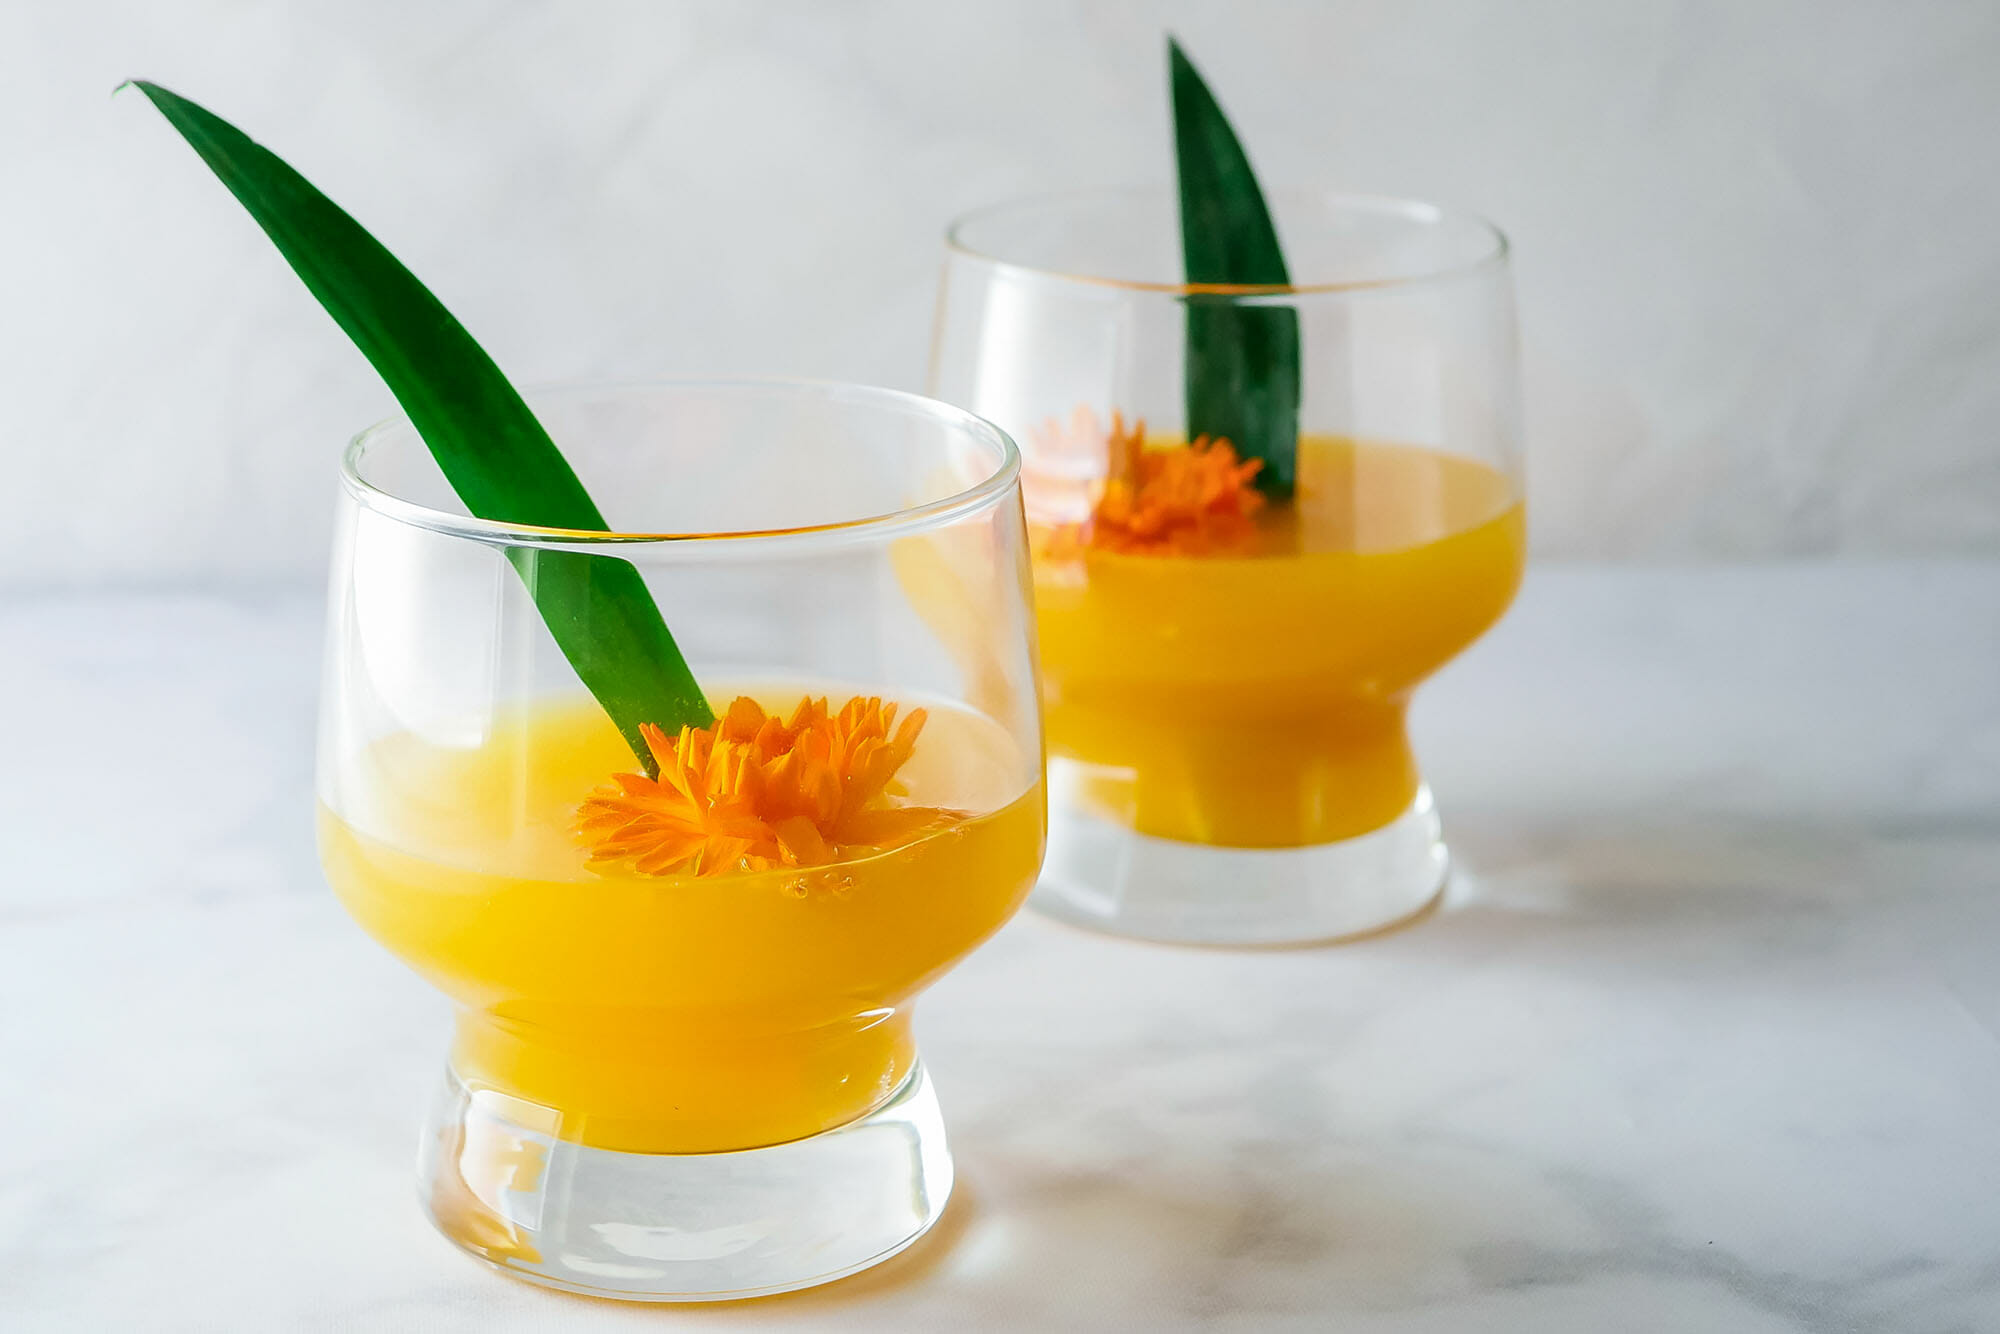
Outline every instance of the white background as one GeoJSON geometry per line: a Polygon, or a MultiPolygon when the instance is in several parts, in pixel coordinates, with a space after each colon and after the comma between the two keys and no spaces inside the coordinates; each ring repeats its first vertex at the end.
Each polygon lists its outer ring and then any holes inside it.
{"type": "Polygon", "coordinates": [[[10,484],[0,495],[0,587],[298,584],[320,578],[339,444],[392,406],[385,391],[216,182],[139,97],[108,95],[121,77],[149,76],[208,104],[284,154],[418,270],[518,382],[611,376],[781,372],[920,386],[943,223],[958,210],[1029,189],[1170,179],[1161,32],[1177,30],[1228,104],[1269,182],[1422,195],[1489,213],[1515,237],[1526,349],[1534,537],[1542,555],[1659,559],[2000,550],[2000,4],[1622,0],[1618,3],[1033,3],[824,0],[814,3],[0,2],[0,439],[10,484]]]}

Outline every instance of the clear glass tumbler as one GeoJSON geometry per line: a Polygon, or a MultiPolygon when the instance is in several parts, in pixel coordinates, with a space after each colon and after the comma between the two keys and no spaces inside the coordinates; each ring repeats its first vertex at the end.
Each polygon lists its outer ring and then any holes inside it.
{"type": "Polygon", "coordinates": [[[455,1038],[421,1153],[421,1198],[446,1237],[505,1271],[552,1287],[634,1300],[732,1299],[820,1283],[878,1262],[917,1238],[941,1213],[953,1176],[937,1106],[911,1036],[914,997],[1007,921],[1032,888],[1045,843],[1041,737],[1017,451],[1005,433],[963,411],[907,394],[834,385],[751,382],[568,388],[528,398],[617,533],[529,528],[467,517],[407,421],[366,430],[346,451],[332,578],[318,766],[322,862],[348,912],[455,1004],[455,1038]],[[651,740],[657,783],[563,655],[528,590],[535,581],[607,570],[614,561],[637,568],[718,716],[715,727],[651,740]]]}
{"type": "Polygon", "coordinates": [[[1406,737],[1405,711],[1415,687],[1494,623],[1516,592],[1526,554],[1515,321],[1505,238],[1486,221],[1415,202],[1323,194],[1272,195],[1270,202],[1295,283],[1278,288],[1182,284],[1176,196],[1163,189],[1087,192],[1017,201],[967,215],[951,226],[932,353],[930,393],[994,420],[1022,442],[1047,723],[1052,826],[1037,907],[1077,923],[1146,938],[1218,944],[1302,943],[1361,935],[1417,916],[1441,893],[1449,864],[1437,816],[1406,737]],[[1295,493],[1267,497],[1229,451],[1188,439],[1183,377],[1189,318],[1203,312],[1295,312],[1301,348],[1295,493]]]}

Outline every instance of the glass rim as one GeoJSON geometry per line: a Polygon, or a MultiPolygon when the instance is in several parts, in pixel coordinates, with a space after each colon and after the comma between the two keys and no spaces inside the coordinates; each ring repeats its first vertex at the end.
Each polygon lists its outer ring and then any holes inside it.
{"type": "Polygon", "coordinates": [[[1180,297],[1195,296],[1258,298],[1361,293],[1425,287],[1460,280],[1506,265],[1511,253],[1511,240],[1498,225],[1481,214],[1410,197],[1316,189],[1267,190],[1266,197],[1276,202],[1308,200],[1342,209],[1400,215],[1425,225],[1464,224],[1485,235],[1486,247],[1476,256],[1411,273],[1379,278],[1276,284],[1197,283],[1124,279],[1024,262],[968,243],[963,234],[969,226],[1020,210],[1119,198],[1173,197],[1172,186],[1096,186],[1019,195],[983,205],[955,216],[945,230],[946,251],[1015,274],[1042,280],[1120,291],[1180,297]]]}
{"type": "Polygon", "coordinates": [[[733,553],[766,549],[842,545],[931,529],[992,505],[1018,484],[1022,455],[1010,434],[990,420],[940,400],[905,391],[835,380],[787,377],[723,377],[560,381],[525,386],[520,393],[532,409],[537,400],[625,391],[662,390],[779,391],[841,403],[896,407],[999,446],[999,464],[979,481],[948,496],[879,514],[789,528],[686,531],[585,530],[524,524],[455,513],[395,494],[362,476],[359,465],[370,446],[400,428],[422,440],[407,413],[378,420],[354,435],[343,449],[339,471],[344,491],[364,508],[401,523],[443,535],[509,546],[554,549],[643,546],[656,553],[697,551],[726,545],[733,553]]]}

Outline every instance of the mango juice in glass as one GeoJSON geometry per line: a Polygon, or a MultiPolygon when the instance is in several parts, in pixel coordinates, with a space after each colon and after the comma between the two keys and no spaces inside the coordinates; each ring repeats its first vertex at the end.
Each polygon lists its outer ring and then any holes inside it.
{"type": "Polygon", "coordinates": [[[1482,220],[1417,203],[1330,195],[1272,197],[1294,282],[1270,288],[1183,284],[1171,191],[1091,191],[1006,204],[967,216],[951,229],[932,360],[931,392],[992,418],[1022,441],[1053,802],[1049,856],[1035,904],[1068,920],[1138,937],[1215,944],[1270,944],[1348,938],[1413,918],[1442,892],[1449,856],[1404,723],[1413,689],[1497,621],[1520,583],[1526,551],[1513,306],[1504,237],[1482,220]],[[1226,438],[1187,438],[1184,373],[1189,310],[1294,311],[1300,373],[1295,474],[1276,496],[1226,438]]]}
{"type": "MultiPolygon", "coordinates": [[[[911,1027],[915,997],[1001,926],[1027,897],[1042,857],[1045,824],[1040,727],[1017,453],[1003,432],[960,411],[909,395],[843,386],[751,382],[587,387],[530,395],[531,406],[619,531],[577,532],[490,522],[464,514],[407,422],[371,429],[348,450],[333,579],[319,759],[320,843],[329,881],[360,925],[452,1000],[456,1031],[424,1144],[421,1197],[440,1230],[465,1250],[523,1279],[580,1292],[644,1301],[743,1297],[825,1282],[893,1255],[936,1221],[952,1185],[951,1157],[911,1027]],[[533,593],[553,582],[627,578],[642,577],[707,699],[712,723],[622,731],[553,636],[533,593]],[[947,643],[897,573],[948,562],[966,628],[947,643]]],[[[569,641],[589,645],[624,633],[609,623],[569,641]]]]}

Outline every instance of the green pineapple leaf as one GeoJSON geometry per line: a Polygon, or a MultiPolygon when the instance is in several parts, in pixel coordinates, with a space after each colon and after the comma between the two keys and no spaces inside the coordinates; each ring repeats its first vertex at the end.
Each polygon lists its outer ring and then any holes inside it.
{"type": "MultiPolygon", "coordinates": [[[[1262,460],[1256,484],[1275,500],[1289,498],[1295,486],[1301,374],[1300,332],[1296,309],[1285,305],[1246,302],[1239,297],[1191,292],[1186,297],[1185,405],[1189,440],[1202,435],[1227,438],[1242,457],[1262,460]]],[[[1168,38],[1185,276],[1188,284],[1285,285],[1290,281],[1274,226],[1250,162],[1217,101],[1177,42],[1168,38]]]]}
{"type": "MultiPolygon", "coordinates": [[[[373,365],[411,420],[458,496],[474,516],[494,521],[571,530],[608,531],[603,517],[548,434],[497,366],[427,288],[354,220],[283,161],[210,111],[151,82],[133,81],[240,201],[312,293],[373,365]]],[[[578,551],[509,547],[507,551],[559,647],[650,774],[657,768],[638,726],[649,721],[672,733],[684,725],[706,726],[714,716],[636,567],[624,559],[578,551]]]]}

